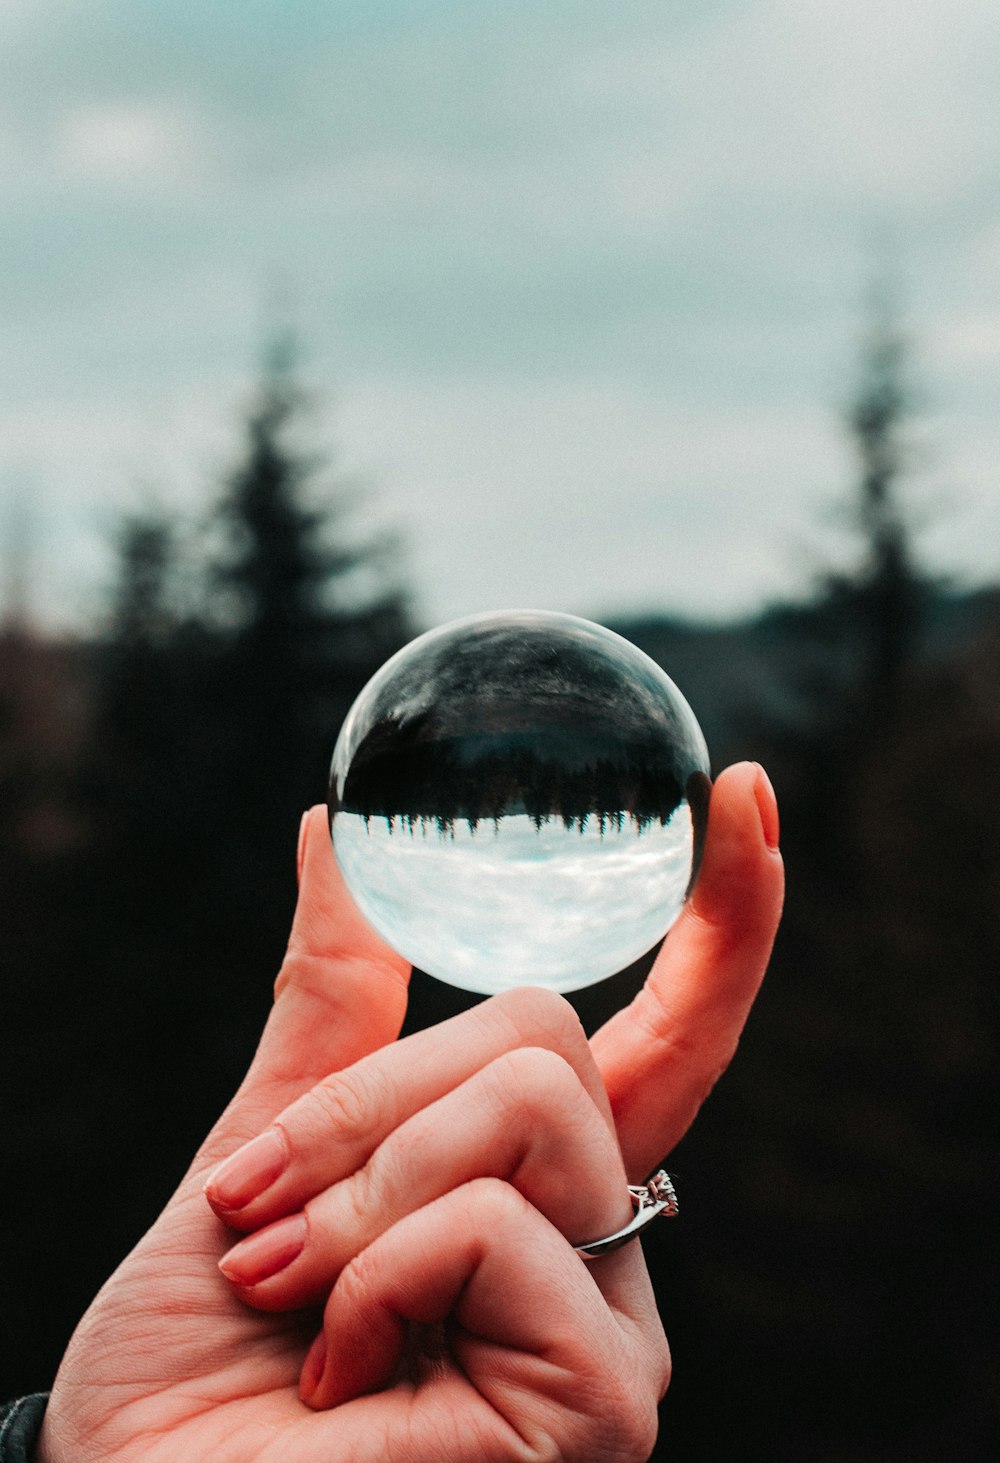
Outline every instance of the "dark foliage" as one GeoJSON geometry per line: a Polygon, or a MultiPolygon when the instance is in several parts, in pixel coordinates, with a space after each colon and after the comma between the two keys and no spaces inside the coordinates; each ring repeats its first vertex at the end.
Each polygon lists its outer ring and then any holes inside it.
{"type": "MultiPolygon", "coordinates": [[[[902,394],[898,343],[877,331],[852,418],[859,454],[859,569],[819,586],[811,601],[712,629],[662,620],[616,625],[677,679],[703,724],[717,765],[748,755],[768,765],[781,801],[790,897],[772,968],[734,1065],[669,1166],[678,1175],[683,1217],[645,1242],[676,1359],[658,1455],[703,1463],[762,1458],[771,1463],[980,1463],[991,1451],[1000,1403],[1000,1351],[995,1334],[996,1116],[1000,877],[1000,597],[949,593],[918,575],[900,497],[902,394]]],[[[75,1321],[107,1273],[151,1221],[242,1072],[262,1021],[292,908],[295,834],[300,810],[321,797],[336,729],[355,689],[408,632],[398,593],[361,606],[347,595],[369,551],[348,546],[338,515],[315,508],[316,465],[295,445],[300,403],[287,376],[270,376],[248,422],[245,455],[229,484],[208,572],[185,562],[173,524],[146,519],[123,530],[121,586],[99,643],[52,646],[13,629],[0,639],[0,939],[8,1033],[2,1079],[6,1246],[3,1396],[46,1384],[75,1321]]],[[[416,978],[409,1025],[426,1024],[476,999],[416,978]]],[[[639,968],[577,998],[590,1025],[642,977],[639,968]]]]}
{"type": "Polygon", "coordinates": [[[389,575],[382,546],[348,537],[345,494],[300,447],[304,406],[286,371],[267,375],[247,420],[244,452],[209,526],[209,551],[194,559],[179,525],[152,516],[123,524],[119,542],[119,581],[101,639],[57,649],[11,633],[2,644],[0,778],[17,795],[3,801],[0,854],[4,999],[9,1034],[3,1070],[3,1144],[9,1253],[19,1257],[5,1281],[7,1351],[3,1386],[10,1395],[50,1379],[73,1323],[101,1282],[156,1215],[211,1122],[241,1077],[265,1017],[294,902],[294,850],[300,815],[324,795],[328,762],[344,711],[369,676],[410,635],[404,599],[389,575]],[[47,728],[69,698],[69,729],[61,739],[47,728]],[[65,1225],[66,1195],[90,1225],[65,1225]],[[357,586],[363,572],[380,590],[363,600],[357,586]]]}
{"type": "Polygon", "coordinates": [[[602,824],[632,819],[641,831],[656,821],[666,825],[686,794],[669,759],[664,757],[662,744],[609,745],[607,757],[595,756],[588,744],[589,761],[574,760],[575,744],[571,731],[557,729],[545,736],[520,737],[517,733],[425,739],[419,720],[404,727],[392,717],[375,725],[357,748],[337,806],[366,818],[405,819],[409,823],[434,823],[442,833],[464,819],[473,830],[480,821],[497,820],[512,813],[526,813],[538,825],[558,817],[568,828],[593,818],[602,824]]]}
{"type": "MultiPolygon", "coordinates": [[[[719,764],[750,755],[766,763],[780,796],[790,897],[771,969],[735,1064],[673,1162],[685,1180],[684,1232],[649,1249],[674,1346],[677,1377],[665,1404],[661,1454],[697,1460],[765,1458],[774,1463],[918,1463],[940,1456],[972,1462],[990,1456],[1000,1415],[1000,1350],[992,1321],[997,1295],[993,1234],[1000,1187],[991,1156],[1000,1104],[997,910],[1000,891],[1000,699],[997,688],[1000,617],[996,596],[952,597],[917,571],[898,483],[904,463],[902,361],[898,338],[881,322],[873,334],[852,422],[860,464],[858,519],[863,545],[857,573],[827,581],[810,604],[773,613],[743,628],[744,654],[734,629],[721,632],[749,671],[740,735],[733,705],[714,742],[719,764]]],[[[720,697],[706,656],[684,684],[697,708],[716,714],[720,697]]],[[[654,655],[665,650],[635,627],[632,635],[654,655]]]]}

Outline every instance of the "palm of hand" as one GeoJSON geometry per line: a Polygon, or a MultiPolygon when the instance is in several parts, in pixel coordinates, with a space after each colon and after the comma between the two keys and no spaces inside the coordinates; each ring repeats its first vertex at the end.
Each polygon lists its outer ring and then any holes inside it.
{"type": "MultiPolygon", "coordinates": [[[[314,1412],[303,1407],[297,1391],[303,1351],[317,1329],[316,1315],[299,1313],[261,1314],[236,1299],[214,1265],[228,1242],[222,1227],[207,1213],[197,1177],[190,1176],[162,1218],[106,1285],[73,1340],[60,1375],[61,1392],[72,1401],[39,1450],[39,1463],[58,1458],[153,1463],[283,1463],[378,1462],[395,1457],[399,1438],[406,1438],[420,1458],[489,1461],[519,1457],[524,1437],[517,1396],[528,1396],[537,1385],[538,1357],[499,1346],[489,1337],[460,1329],[449,1338],[462,1359],[457,1366],[443,1348],[422,1357],[389,1389],[330,1410],[314,1412]],[[100,1348],[100,1381],[95,1379],[94,1354],[100,1348]],[[135,1308],[135,1295],[144,1296],[143,1308],[135,1308]]],[[[579,1408],[579,1374],[574,1370],[565,1375],[563,1388],[579,1408]]],[[[610,1435],[598,1450],[573,1456],[612,1459],[616,1450],[610,1435]]],[[[595,1413],[602,1406],[598,1376],[590,1400],[595,1413]]],[[[633,1339],[622,1331],[622,1359],[624,1365],[633,1339]]]]}
{"type": "MultiPolygon", "coordinates": [[[[208,1211],[194,1170],[159,1220],[106,1284],[72,1340],[59,1375],[72,1404],[52,1413],[56,1427],[47,1426],[40,1458],[47,1463],[47,1456],[124,1460],[232,1459],[241,1463],[282,1457],[280,1444],[269,1452],[292,1422],[316,1422],[315,1457],[331,1455],[320,1434],[328,1414],[305,1416],[296,1394],[303,1350],[316,1328],[299,1315],[265,1315],[249,1310],[234,1297],[215,1267],[228,1242],[223,1226],[208,1211]],[[94,1365],[95,1351],[102,1357],[99,1372],[94,1365]]],[[[312,1450],[294,1455],[310,1459],[312,1450]]]]}

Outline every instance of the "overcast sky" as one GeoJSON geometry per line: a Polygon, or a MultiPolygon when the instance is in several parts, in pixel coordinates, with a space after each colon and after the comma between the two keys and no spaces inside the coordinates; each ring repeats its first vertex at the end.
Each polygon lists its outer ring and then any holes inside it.
{"type": "Polygon", "coordinates": [[[370,512],[403,528],[421,615],[429,623],[482,609],[527,604],[595,615],[652,608],[727,615],[798,591],[837,544],[833,510],[850,492],[852,464],[837,418],[850,390],[867,277],[888,256],[899,274],[922,404],[912,498],[929,525],[922,541],[930,563],[974,580],[1000,569],[1000,5],[994,0],[333,0],[0,0],[0,498],[30,504],[35,612],[63,622],[97,603],[115,511],[150,497],[183,507],[203,503],[229,464],[276,290],[301,328],[305,376],[326,404],[316,435],[374,489],[370,512]]]}

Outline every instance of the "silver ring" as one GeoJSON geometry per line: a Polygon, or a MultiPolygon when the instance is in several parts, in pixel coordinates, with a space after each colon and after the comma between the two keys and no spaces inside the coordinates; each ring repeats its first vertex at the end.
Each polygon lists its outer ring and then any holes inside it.
{"type": "Polygon", "coordinates": [[[631,1222],[608,1236],[573,1247],[584,1260],[596,1259],[620,1247],[640,1234],[651,1221],[659,1217],[675,1217],[678,1213],[678,1201],[672,1182],[665,1170],[659,1169],[644,1185],[628,1186],[629,1194],[636,1211],[631,1222]]]}

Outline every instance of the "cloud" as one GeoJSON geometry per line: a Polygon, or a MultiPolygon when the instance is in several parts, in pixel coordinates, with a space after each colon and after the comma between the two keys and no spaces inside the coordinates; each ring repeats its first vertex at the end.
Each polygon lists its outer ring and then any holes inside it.
{"type": "Polygon", "coordinates": [[[562,991],[576,990],[618,972],[654,946],[679,913],[690,877],[692,837],[690,812],[685,802],[666,827],[656,823],[640,834],[633,823],[602,833],[593,820],[584,831],[565,829],[558,820],[537,829],[527,814],[502,818],[496,831],[487,819],[473,834],[460,820],[445,838],[430,824],[413,833],[374,817],[367,828],[360,816],[339,814],[333,826],[337,855],[355,899],[371,923],[407,958],[426,971],[463,988],[491,993],[527,982],[562,991]],[[441,908],[440,890],[448,890],[448,909],[441,908]]]}
{"type": "Polygon", "coordinates": [[[429,586],[434,615],[441,620],[475,611],[521,605],[593,614],[619,606],[635,611],[661,606],[718,615],[739,609],[792,584],[804,525],[815,529],[820,502],[832,496],[848,470],[836,422],[821,406],[758,410],[676,407],[654,388],[619,382],[412,381],[367,379],[341,394],[337,419],[339,436],[357,452],[371,442],[370,470],[378,481],[392,484],[419,586],[429,586]]]}
{"type": "Polygon", "coordinates": [[[127,182],[147,186],[188,175],[198,154],[189,117],[167,107],[151,103],[115,102],[71,109],[60,118],[56,143],[57,155],[70,172],[76,172],[89,180],[127,182]]]}
{"type": "MultiPolygon", "coordinates": [[[[991,0],[915,0],[904,9],[858,0],[817,7],[792,0],[686,0],[509,2],[502,10],[445,0],[289,0],[286,5],[206,6],[193,0],[18,0],[5,39],[6,81],[0,97],[4,398],[24,455],[94,503],[125,497],[122,442],[153,467],[165,448],[152,403],[203,401],[171,445],[170,466],[189,442],[188,478],[200,472],[201,418],[227,423],[256,357],[267,281],[291,280],[316,376],[345,386],[344,445],[399,494],[403,513],[446,513],[446,535],[416,523],[418,566],[436,615],[466,605],[488,575],[461,575],[462,549],[501,563],[509,592],[585,610],[598,598],[630,604],[668,594],[694,607],[730,607],[787,583],[782,537],[803,532],[849,472],[834,420],[851,366],[853,316],[877,237],[896,239],[928,375],[940,372],[955,472],[972,472],[973,497],[996,492],[984,466],[993,445],[995,275],[1000,227],[1000,151],[995,140],[1000,12],[991,0]],[[698,573],[727,519],[730,528],[717,573],[698,573]],[[625,518],[606,507],[611,491],[629,506],[625,518]]],[[[982,564],[986,549],[969,540],[966,561],[982,564]]]]}

